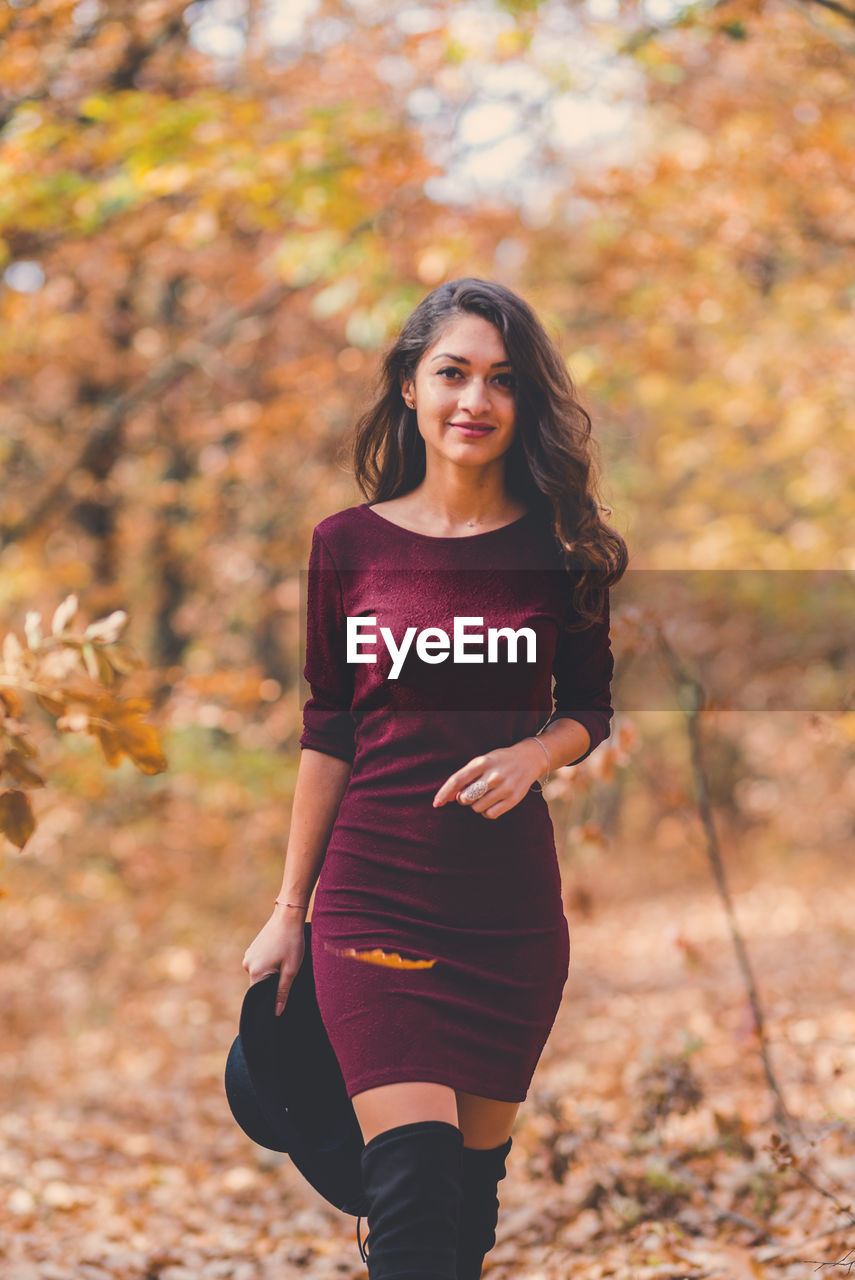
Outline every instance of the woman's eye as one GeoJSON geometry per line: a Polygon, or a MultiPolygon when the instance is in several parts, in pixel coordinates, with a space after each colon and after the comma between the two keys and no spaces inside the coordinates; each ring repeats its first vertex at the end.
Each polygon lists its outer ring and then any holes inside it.
{"type": "MultiPolygon", "coordinates": [[[[494,381],[505,390],[512,391],[516,389],[516,380],[512,374],[500,374],[495,377],[494,381]]],[[[464,376],[462,372],[458,367],[450,366],[438,370],[438,375],[448,380],[458,380],[464,376]]]]}

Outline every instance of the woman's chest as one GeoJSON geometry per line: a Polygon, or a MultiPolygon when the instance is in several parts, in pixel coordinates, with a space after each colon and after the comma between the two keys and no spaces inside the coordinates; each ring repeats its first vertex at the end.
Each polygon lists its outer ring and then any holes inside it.
{"type": "Polygon", "coordinates": [[[433,689],[447,701],[450,688],[466,699],[493,695],[500,686],[511,684],[529,688],[551,670],[561,623],[568,606],[568,577],[559,571],[503,569],[420,569],[416,572],[397,568],[345,572],[341,574],[347,662],[353,665],[357,683],[374,687],[389,681],[428,696],[433,689]]]}

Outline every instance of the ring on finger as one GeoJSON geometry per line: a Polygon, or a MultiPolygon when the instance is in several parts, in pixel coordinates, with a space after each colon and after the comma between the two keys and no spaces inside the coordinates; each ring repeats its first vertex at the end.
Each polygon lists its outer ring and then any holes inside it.
{"type": "Polygon", "coordinates": [[[489,789],[489,785],[485,779],[480,778],[475,781],[464,788],[459,794],[458,799],[465,802],[474,801],[486,794],[489,789]]]}

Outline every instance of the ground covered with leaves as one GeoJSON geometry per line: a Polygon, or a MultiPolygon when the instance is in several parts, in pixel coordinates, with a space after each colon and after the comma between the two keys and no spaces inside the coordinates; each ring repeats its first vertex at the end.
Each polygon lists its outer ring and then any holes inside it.
{"type": "MultiPolygon", "coordinates": [[[[227,1109],[221,1077],[246,981],[239,963],[278,883],[285,802],[272,803],[258,768],[242,779],[224,771],[201,780],[178,768],[167,778],[141,783],[123,770],[103,783],[81,768],[77,789],[43,813],[31,849],[4,867],[0,1067],[0,1270],[5,1280],[279,1280],[292,1276],[364,1278],[352,1219],[333,1209],[305,1183],[288,1159],[258,1149],[238,1130],[227,1109]]],[[[728,851],[736,909],[758,975],[775,1075],[793,1119],[788,1129],[780,1118],[760,1060],[751,1012],[719,902],[698,850],[628,848],[625,843],[562,868],[573,955],[562,1008],[516,1125],[495,1249],[484,1268],[489,1280],[578,1280],[846,1276],[855,1257],[855,1230],[847,1188],[855,1186],[855,971],[851,963],[855,913],[855,871],[839,853],[811,851],[783,858],[762,850],[728,851]]]]}

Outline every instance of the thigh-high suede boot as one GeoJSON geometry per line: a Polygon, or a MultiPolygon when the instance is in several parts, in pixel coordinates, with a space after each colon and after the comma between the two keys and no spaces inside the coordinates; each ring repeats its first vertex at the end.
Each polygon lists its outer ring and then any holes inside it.
{"type": "Polygon", "coordinates": [[[381,1132],[364,1145],[361,1158],[362,1182],[368,1205],[367,1260],[369,1280],[457,1280],[457,1239],[462,1190],[462,1133],[458,1127],[448,1122],[431,1120],[402,1124],[381,1132]]]}
{"type": "Polygon", "coordinates": [[[458,1235],[457,1260],[457,1280],[479,1280],[484,1259],[495,1243],[499,1208],[497,1185],[506,1175],[505,1163],[512,1144],[510,1136],[506,1142],[492,1149],[480,1150],[463,1147],[463,1194],[458,1235]]]}

